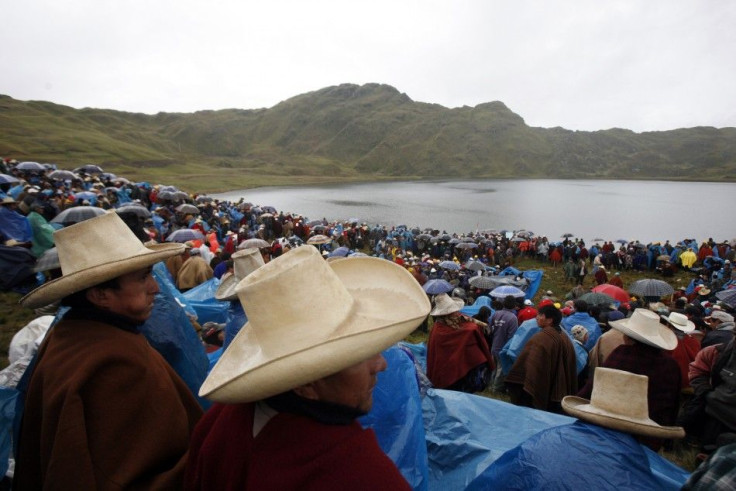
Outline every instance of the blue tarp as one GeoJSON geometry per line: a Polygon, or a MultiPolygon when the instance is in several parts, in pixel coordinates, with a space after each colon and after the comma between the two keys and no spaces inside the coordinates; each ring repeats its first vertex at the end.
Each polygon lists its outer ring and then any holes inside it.
{"type": "Polygon", "coordinates": [[[203,408],[209,407],[211,403],[204,399],[198,398],[198,391],[206,376],[209,362],[202,344],[193,326],[182,307],[175,299],[170,287],[179,292],[168,282],[162,278],[162,272],[161,268],[166,269],[163,263],[158,263],[153,270],[154,277],[159,283],[160,292],[156,297],[152,314],[140,328],[141,333],[147,338],[149,342],[164,358],[179,375],[199,401],[203,408]]]}
{"type": "Polygon", "coordinates": [[[529,285],[525,292],[525,299],[532,299],[536,294],[541,284],[543,274],[543,270],[533,270],[521,271],[510,266],[500,272],[498,276],[520,276],[529,281],[529,285]]]}
{"type": "Polygon", "coordinates": [[[460,312],[471,317],[477,314],[482,306],[488,306],[491,310],[491,317],[495,312],[495,310],[491,308],[491,300],[489,296],[479,295],[476,299],[473,305],[463,307],[460,312]]]}
{"type": "Polygon", "coordinates": [[[213,297],[220,283],[220,279],[212,278],[182,294],[185,299],[187,304],[193,308],[196,312],[198,322],[202,325],[207,322],[227,323],[228,319],[227,311],[229,306],[229,302],[218,301],[213,297]]]}
{"type": "Polygon", "coordinates": [[[13,239],[20,242],[31,242],[33,237],[32,229],[30,223],[26,217],[15,211],[9,209],[5,206],[0,206],[0,233],[4,240],[13,239]]]}
{"type": "Polygon", "coordinates": [[[631,435],[578,421],[572,424],[554,427],[540,432],[505,453],[470,483],[467,489],[472,491],[501,489],[516,490],[539,489],[570,490],[590,489],[603,490],[678,490],[688,477],[687,473],[665,461],[668,465],[664,468],[658,467],[665,460],[637,442],[631,435]],[[657,462],[656,469],[650,467],[650,458],[657,462]]]}
{"type": "Polygon", "coordinates": [[[0,477],[5,475],[8,469],[8,460],[10,456],[14,429],[14,422],[16,403],[18,392],[15,388],[0,387],[0,477]]]}
{"type": "Polygon", "coordinates": [[[373,428],[381,447],[397,466],[405,478],[415,490],[428,490],[429,475],[422,411],[422,404],[416,379],[414,363],[410,356],[395,345],[382,353],[388,364],[387,370],[378,374],[378,379],[373,394],[373,408],[369,414],[360,419],[363,426],[373,428]]]}
{"type": "MultiPolygon", "coordinates": [[[[576,420],[570,417],[512,405],[501,401],[459,392],[431,389],[423,401],[423,407],[430,473],[429,490],[464,489],[503,455],[540,432],[565,425],[569,428],[576,420]]],[[[572,475],[573,469],[594,474],[592,468],[614,468],[608,460],[606,446],[600,447],[596,446],[577,459],[568,457],[577,451],[566,447],[564,453],[558,446],[554,457],[556,466],[570,471],[571,476],[562,483],[555,483],[550,479],[541,487],[555,489],[556,484],[561,485],[558,489],[598,489],[615,479],[597,477],[593,484],[578,485],[577,474],[572,475]],[[564,465],[574,461],[576,466],[564,465]]],[[[688,476],[686,472],[670,463],[660,456],[636,443],[639,455],[646,455],[650,473],[659,485],[647,489],[676,489],[684,483],[688,476]]],[[[499,484],[492,489],[540,489],[539,485],[530,487],[512,488],[499,484]]],[[[478,489],[487,489],[483,485],[485,478],[481,478],[472,485],[478,489]]],[[[607,443],[611,451],[622,451],[617,444],[607,443]]],[[[594,426],[592,432],[610,432],[594,426]]],[[[631,485],[622,485],[617,489],[631,489],[631,485]]],[[[543,435],[532,439],[532,443],[539,440],[543,435]]],[[[623,434],[624,439],[633,439],[623,434]]],[[[504,459],[496,467],[503,465],[504,459]]]]}

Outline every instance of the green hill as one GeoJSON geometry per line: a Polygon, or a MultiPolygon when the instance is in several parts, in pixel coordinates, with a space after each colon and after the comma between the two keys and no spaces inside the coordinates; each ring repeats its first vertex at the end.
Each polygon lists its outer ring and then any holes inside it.
{"type": "Polygon", "coordinates": [[[24,102],[0,95],[0,155],[22,160],[33,159],[69,168],[93,161],[107,170],[136,179],[170,183],[189,190],[212,191],[272,184],[295,184],[332,181],[433,178],[599,178],[636,179],[736,180],[736,128],[701,127],[659,132],[636,133],[622,128],[591,132],[530,127],[500,101],[453,109],[414,101],[391,86],[375,84],[358,85],[344,84],[293,97],[268,109],[204,111],[188,114],[176,113],[142,114],[100,109],[76,109],[47,102],[24,102]]]}

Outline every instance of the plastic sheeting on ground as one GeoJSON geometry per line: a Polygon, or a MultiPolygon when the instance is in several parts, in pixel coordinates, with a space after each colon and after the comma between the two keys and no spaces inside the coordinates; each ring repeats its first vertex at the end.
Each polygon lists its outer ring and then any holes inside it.
{"type": "MultiPolygon", "coordinates": [[[[427,442],[430,474],[429,490],[464,489],[504,454],[542,431],[576,422],[575,418],[517,406],[493,399],[457,392],[436,389],[429,391],[423,402],[424,421],[427,442]]],[[[666,489],[685,482],[688,474],[655,453],[639,445],[648,459],[650,471],[661,485],[650,489],[666,489]]],[[[583,462],[576,462],[583,470],[591,466],[606,466],[605,455],[597,450],[589,453],[583,462]]],[[[576,489],[599,489],[603,483],[597,482],[595,486],[569,487],[576,489]]],[[[569,462],[559,447],[557,453],[562,462],[569,462]]],[[[516,489],[538,489],[534,486],[516,489]]],[[[506,489],[502,484],[493,489],[506,489]]],[[[618,489],[630,489],[624,485],[618,489]]]]}
{"type": "Polygon", "coordinates": [[[422,410],[422,404],[418,389],[414,362],[410,356],[395,345],[382,353],[388,364],[387,370],[378,374],[378,379],[373,394],[373,408],[369,414],[360,419],[364,427],[374,428],[380,446],[396,465],[404,477],[415,490],[428,490],[428,464],[422,410]]]}
{"type": "Polygon", "coordinates": [[[529,285],[525,292],[525,299],[532,299],[540,287],[543,275],[543,270],[533,270],[521,271],[512,267],[508,267],[499,273],[499,276],[520,276],[529,281],[529,285]]]}
{"type": "Polygon", "coordinates": [[[554,427],[540,432],[505,453],[471,482],[467,489],[474,491],[500,489],[518,490],[539,489],[572,490],[586,489],[607,490],[678,490],[687,479],[688,474],[637,442],[631,435],[578,421],[572,424],[554,427]],[[651,466],[652,459],[656,462],[656,466],[651,466]]]}
{"type": "Polygon", "coordinates": [[[202,325],[207,322],[227,323],[228,318],[227,311],[229,306],[229,302],[220,301],[214,298],[215,293],[220,284],[220,280],[216,278],[212,278],[182,294],[185,299],[186,303],[196,311],[198,322],[202,325]]]}
{"type": "Polygon", "coordinates": [[[463,307],[460,312],[471,317],[477,314],[482,306],[488,307],[491,311],[489,318],[489,320],[496,311],[491,307],[491,298],[487,296],[481,295],[476,298],[476,299],[473,305],[463,307]]]}

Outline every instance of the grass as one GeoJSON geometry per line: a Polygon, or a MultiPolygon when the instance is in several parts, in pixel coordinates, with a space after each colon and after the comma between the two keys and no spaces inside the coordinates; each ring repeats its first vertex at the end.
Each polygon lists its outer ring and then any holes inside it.
{"type": "MultiPolygon", "coordinates": [[[[29,322],[36,318],[32,310],[21,307],[18,302],[22,295],[12,292],[0,292],[0,361],[1,368],[7,366],[8,348],[14,334],[29,322]]],[[[552,290],[557,298],[563,298],[571,286],[565,283],[564,274],[561,268],[554,269],[547,263],[542,263],[534,259],[524,258],[516,261],[513,266],[521,270],[536,269],[543,269],[544,273],[539,292],[534,300],[538,302],[546,290],[552,290]]],[[[688,471],[692,471],[696,468],[695,459],[697,450],[688,446],[682,441],[675,441],[672,448],[668,450],[661,450],[659,455],[688,471]]],[[[638,279],[652,277],[651,272],[622,271],[621,276],[625,287],[638,279]]],[[[415,344],[426,342],[428,333],[418,329],[407,337],[406,341],[415,344]]],[[[688,283],[692,275],[684,272],[678,272],[674,277],[667,280],[674,286],[688,283]]],[[[507,396],[494,394],[489,391],[485,391],[477,394],[482,396],[510,402],[507,396]]],[[[432,325],[429,317],[426,322],[426,331],[432,325]]],[[[592,278],[588,278],[586,285],[590,286],[592,278]]]]}

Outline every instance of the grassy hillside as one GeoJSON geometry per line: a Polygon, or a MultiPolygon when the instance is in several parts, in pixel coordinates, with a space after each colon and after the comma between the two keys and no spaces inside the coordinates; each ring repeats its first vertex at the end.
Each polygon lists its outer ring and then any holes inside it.
{"type": "Polygon", "coordinates": [[[0,95],[0,155],[23,160],[30,159],[56,163],[67,169],[90,161],[132,178],[166,182],[188,189],[196,179],[198,191],[223,190],[262,185],[366,180],[453,177],[522,178],[526,177],[715,180],[736,179],[736,128],[719,129],[704,127],[638,134],[624,129],[584,132],[530,127],[500,101],[452,109],[437,105],[415,102],[391,86],[374,84],[358,85],[344,84],[293,97],[269,109],[204,111],[189,114],[165,113],[150,115],[99,109],[76,109],[47,102],[24,102],[0,95]]]}

